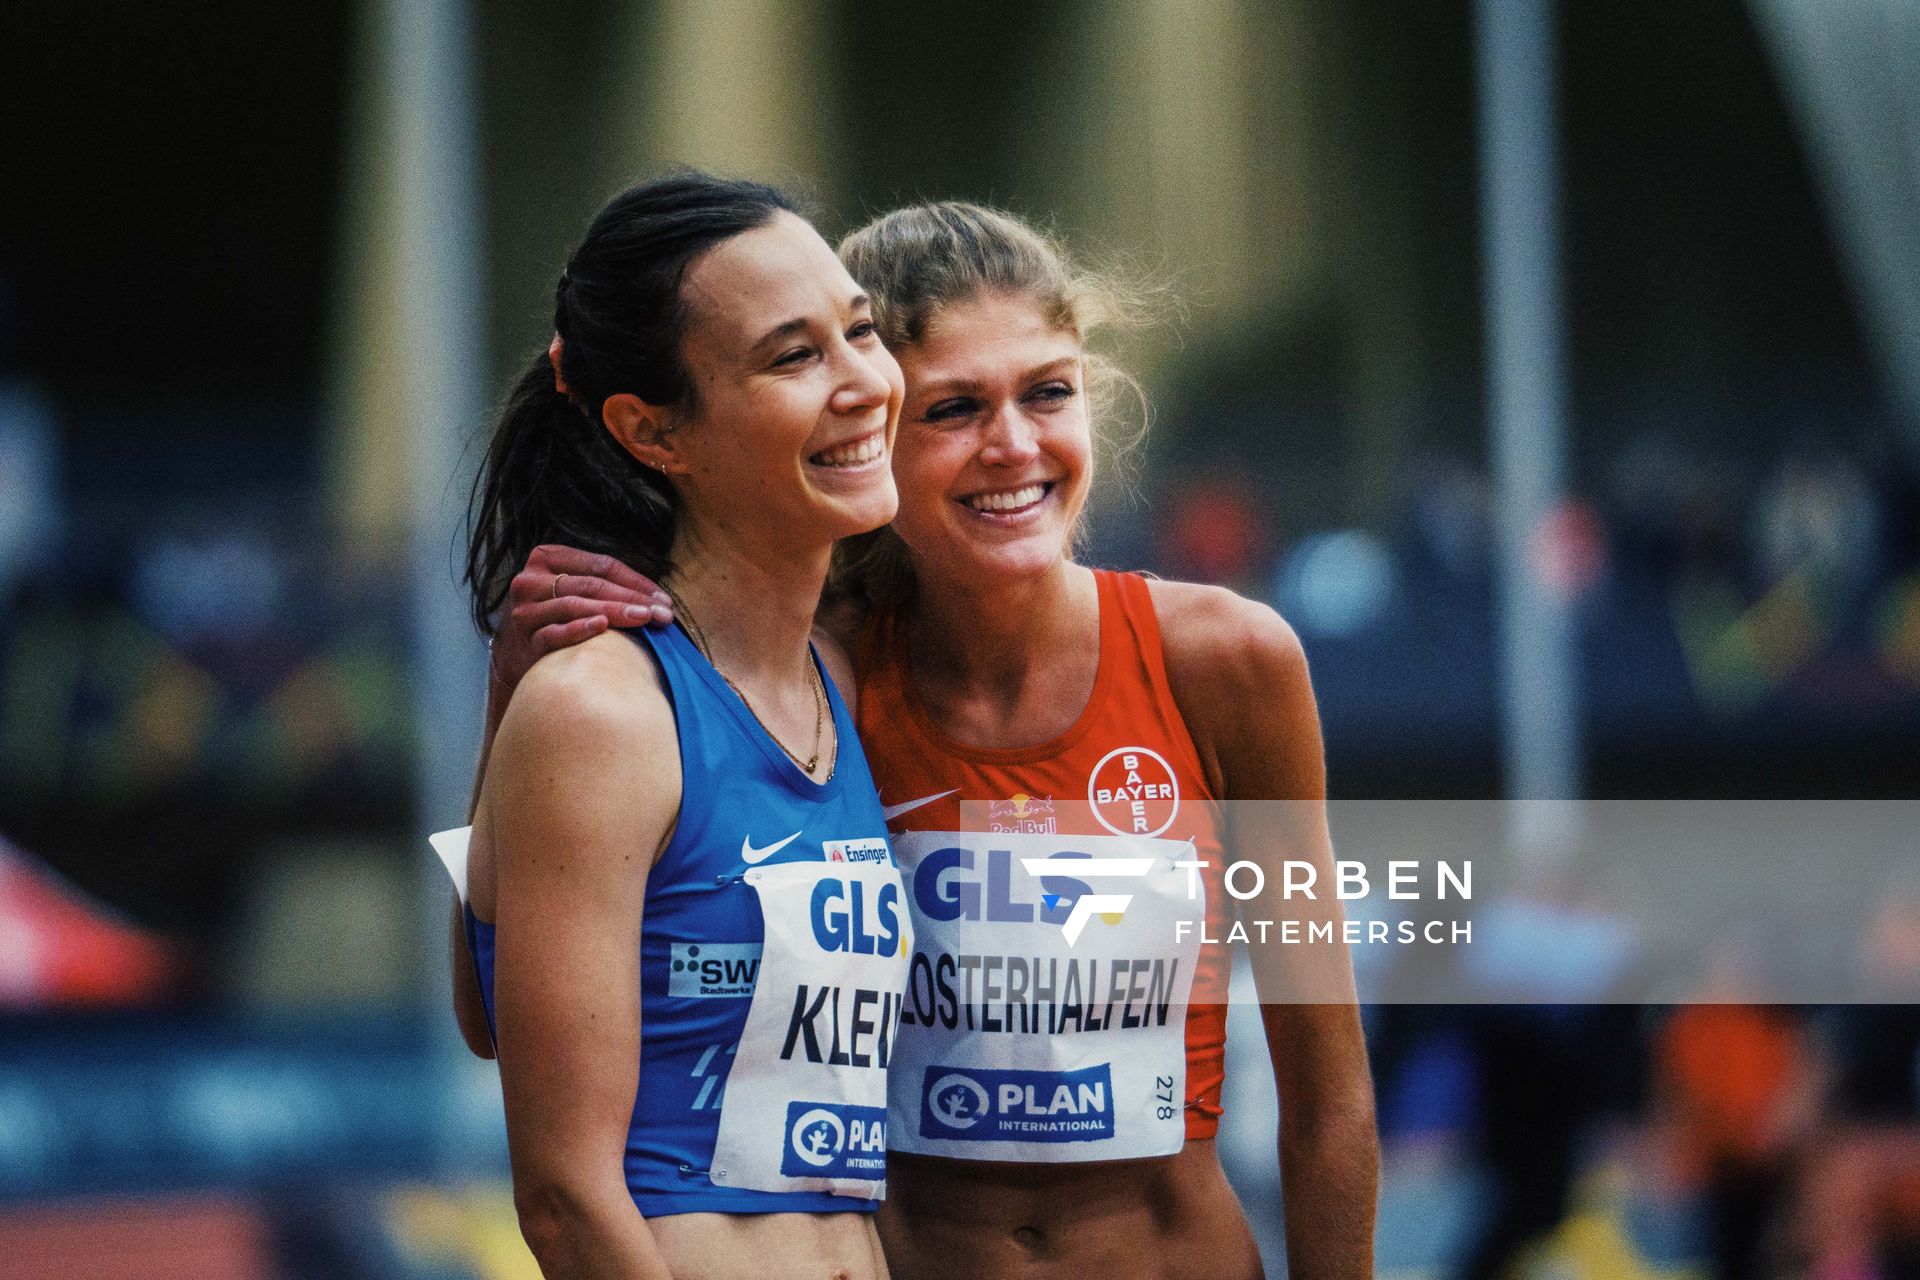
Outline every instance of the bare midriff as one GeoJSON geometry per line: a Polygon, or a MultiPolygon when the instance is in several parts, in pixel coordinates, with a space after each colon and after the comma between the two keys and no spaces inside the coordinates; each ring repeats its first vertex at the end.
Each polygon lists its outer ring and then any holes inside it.
{"type": "Polygon", "coordinates": [[[1176,1155],[1125,1161],[1036,1164],[971,1161],[889,1152],[888,1199],[882,1204],[878,1225],[894,1280],[1049,1280],[1094,1276],[1098,1280],[1260,1280],[1264,1273],[1254,1239],[1210,1140],[1188,1141],[1176,1155]]]}
{"type": "Polygon", "coordinates": [[[740,1214],[694,1213],[650,1218],[647,1224],[675,1280],[888,1280],[889,1274],[875,1230],[874,1215],[858,1212],[816,1214],[740,1214]]]}

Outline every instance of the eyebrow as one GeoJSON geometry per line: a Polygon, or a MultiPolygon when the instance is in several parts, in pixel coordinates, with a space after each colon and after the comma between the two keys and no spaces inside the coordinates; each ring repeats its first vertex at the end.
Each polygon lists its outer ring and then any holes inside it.
{"type": "MultiPolygon", "coordinates": [[[[980,380],[967,377],[956,377],[923,384],[914,392],[915,399],[924,399],[942,395],[975,391],[982,385],[980,380]]],[[[1063,356],[1033,367],[1019,375],[1015,381],[1025,382],[1034,380],[1065,365],[1076,363],[1080,356],[1063,356]]]]}
{"type": "MultiPolygon", "coordinates": [[[[749,347],[749,352],[758,352],[763,348],[806,331],[810,322],[807,317],[798,317],[784,322],[766,331],[749,347]]],[[[868,294],[861,292],[850,296],[844,305],[847,311],[857,311],[865,307],[870,307],[871,300],[868,294]]]]}

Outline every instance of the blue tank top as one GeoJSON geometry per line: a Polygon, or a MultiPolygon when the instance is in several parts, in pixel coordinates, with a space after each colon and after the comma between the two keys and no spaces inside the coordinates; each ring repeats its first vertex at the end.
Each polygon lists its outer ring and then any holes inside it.
{"type": "MultiPolygon", "coordinates": [[[[852,721],[832,682],[822,671],[835,729],[837,764],[830,780],[818,784],[800,771],[678,626],[626,633],[650,647],[662,671],[675,714],[682,767],[682,800],[674,835],[648,875],[641,946],[641,1073],[626,1146],[625,1177],[640,1213],[648,1217],[690,1212],[738,1213],[872,1211],[876,1200],[819,1191],[766,1191],[719,1185],[712,1166],[727,1082],[755,990],[764,926],[760,900],[745,881],[748,869],[797,862],[891,861],[884,818],[852,721]]],[[[494,1025],[493,972],[495,929],[466,908],[465,923],[491,1030],[494,1025]]],[[[812,1047],[820,1017],[789,1039],[801,1049],[812,1047]]],[[[898,998],[882,1031],[890,1037],[898,998]]],[[[841,1052],[840,1033],[834,1032],[831,1051],[841,1052]]]]}

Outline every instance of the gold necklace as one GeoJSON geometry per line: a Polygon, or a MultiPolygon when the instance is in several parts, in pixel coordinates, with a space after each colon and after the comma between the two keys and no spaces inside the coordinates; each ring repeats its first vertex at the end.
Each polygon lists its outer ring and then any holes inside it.
{"type": "MultiPolygon", "coordinates": [[[[674,590],[662,584],[674,606],[677,616],[685,625],[689,637],[770,738],[776,743],[792,762],[810,777],[819,764],[827,703],[822,677],[810,654],[808,664],[816,706],[816,718],[811,755],[804,760],[788,747],[758,714],[740,687],[715,663],[703,629],[674,590]]],[[[830,781],[837,766],[837,758],[827,777],[830,781]]]]}

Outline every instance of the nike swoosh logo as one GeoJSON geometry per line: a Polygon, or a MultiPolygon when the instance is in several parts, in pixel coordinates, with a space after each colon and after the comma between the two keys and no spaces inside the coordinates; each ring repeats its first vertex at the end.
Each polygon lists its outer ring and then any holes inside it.
{"type": "Polygon", "coordinates": [[[883,820],[890,823],[899,816],[918,808],[956,793],[958,788],[891,806],[882,806],[883,820]]]}
{"type": "Polygon", "coordinates": [[[796,831],[788,837],[763,848],[756,848],[751,845],[750,837],[743,837],[741,859],[748,864],[756,864],[782,849],[800,836],[801,832],[796,831]]]}

